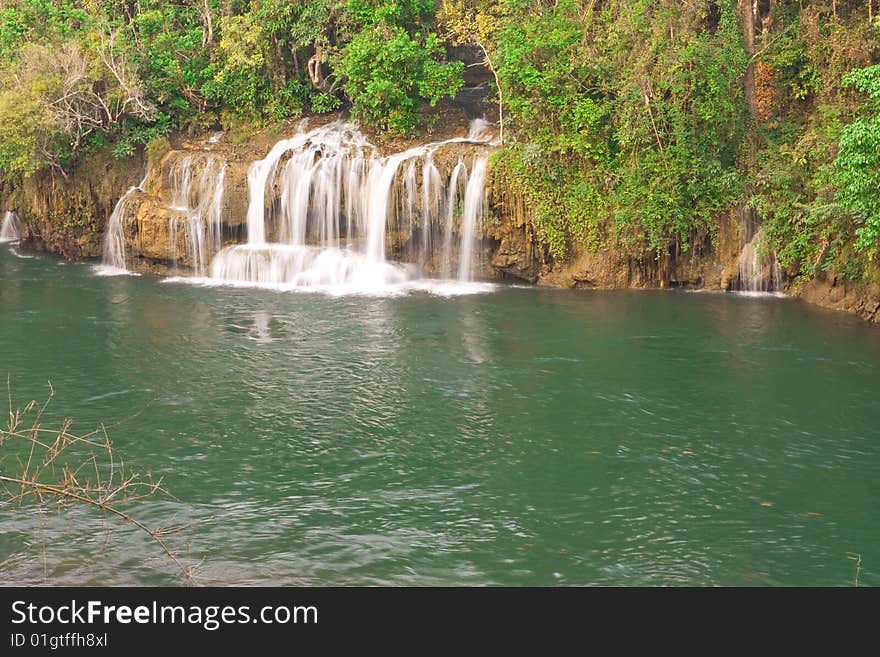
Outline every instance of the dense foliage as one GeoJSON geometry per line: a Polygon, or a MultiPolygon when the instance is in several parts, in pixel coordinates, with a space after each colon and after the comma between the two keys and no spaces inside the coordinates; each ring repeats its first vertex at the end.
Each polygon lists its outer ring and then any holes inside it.
{"type": "Polygon", "coordinates": [[[715,236],[721,218],[737,204],[755,206],[767,229],[766,247],[775,251],[790,276],[808,278],[825,271],[856,280],[878,276],[871,263],[880,248],[880,95],[877,61],[880,49],[879,3],[868,0],[764,0],[760,2],[676,2],[669,0],[559,0],[551,4],[535,0],[502,0],[478,4],[475,16],[491,15],[494,31],[482,30],[503,90],[507,116],[507,148],[495,155],[495,175],[500,186],[520,190],[553,255],[561,258],[580,248],[609,245],[638,257],[651,252],[660,261],[715,236]]]}
{"type": "Polygon", "coordinates": [[[432,34],[423,39],[413,37],[400,27],[379,22],[360,32],[351,40],[338,59],[336,70],[347,82],[345,90],[352,103],[352,114],[368,123],[390,131],[403,133],[411,131],[418,115],[420,101],[427,101],[433,106],[443,97],[454,93],[461,85],[462,63],[444,64],[439,61],[444,49],[436,36],[432,34]]]}
{"type": "Polygon", "coordinates": [[[577,241],[614,237],[637,251],[665,252],[671,247],[685,249],[695,232],[712,232],[715,216],[737,197],[736,160],[747,116],[741,83],[745,60],[732,3],[724,3],[718,24],[707,27],[707,3],[610,0],[604,3],[559,0],[551,10],[538,11],[524,0],[507,0],[498,39],[497,61],[516,140],[496,163],[525,189],[556,256],[564,256],[577,241]]]}
{"type": "Polygon", "coordinates": [[[864,137],[877,116],[876,102],[871,103],[867,88],[856,82],[871,75],[857,72],[876,61],[880,52],[880,33],[874,12],[880,3],[854,2],[800,2],[790,0],[774,2],[767,20],[770,27],[761,50],[756,79],[761,102],[753,135],[747,181],[752,185],[751,203],[757,208],[767,228],[770,244],[790,274],[807,279],[822,273],[839,274],[853,281],[876,276],[870,261],[878,246],[877,233],[870,234],[870,214],[864,200],[877,197],[879,179],[875,172],[870,190],[870,158],[877,159],[876,142],[873,156],[864,137]],[[875,21],[868,20],[870,10],[875,21]]]}
{"type": "Polygon", "coordinates": [[[461,84],[461,62],[447,63],[443,46],[434,32],[434,4],[423,0],[248,0],[190,0],[173,4],[157,0],[97,1],[57,0],[11,0],[0,11],[0,169],[6,174],[28,174],[48,164],[61,172],[83,151],[111,140],[121,156],[171,129],[198,130],[218,124],[278,122],[307,111],[326,112],[347,103],[354,115],[375,126],[406,134],[417,128],[421,103],[435,104],[441,97],[454,95],[461,84]]]}
{"type": "Polygon", "coordinates": [[[214,126],[255,126],[343,108],[362,123],[393,133],[413,134],[426,124],[424,108],[454,95],[462,85],[464,64],[450,56],[452,46],[470,46],[482,59],[490,89],[485,110],[503,126],[503,146],[492,159],[493,183],[522,198],[529,217],[554,258],[566,258],[580,249],[610,246],[638,258],[664,259],[715,239],[721,218],[737,205],[752,205],[765,225],[767,247],[775,251],[789,276],[808,278],[826,271],[856,280],[870,277],[880,238],[880,0],[328,0],[124,0],[10,0],[0,8],[0,171],[4,177],[24,176],[47,166],[67,175],[81,155],[96,147],[113,148],[121,157],[173,130],[199,131],[214,126]]]}
{"type": "Polygon", "coordinates": [[[845,127],[841,132],[839,152],[835,164],[839,190],[837,195],[844,209],[860,220],[861,226],[855,230],[858,237],[857,246],[867,251],[872,259],[880,250],[880,64],[854,70],[844,78],[844,85],[855,88],[868,96],[869,101],[866,105],[864,115],[845,127]]]}

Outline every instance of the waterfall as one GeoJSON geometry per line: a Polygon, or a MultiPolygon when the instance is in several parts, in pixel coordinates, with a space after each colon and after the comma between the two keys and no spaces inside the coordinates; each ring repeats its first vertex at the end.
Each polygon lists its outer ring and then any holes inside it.
{"type": "Polygon", "coordinates": [[[21,232],[19,219],[15,213],[11,211],[6,211],[3,219],[2,226],[0,226],[0,243],[19,241],[21,232]]]}
{"type": "Polygon", "coordinates": [[[385,261],[385,233],[389,210],[389,204],[391,193],[391,187],[400,164],[406,157],[406,154],[399,154],[373,162],[368,181],[368,190],[369,197],[367,221],[367,259],[370,263],[379,264],[385,261]]]}
{"type": "Polygon", "coordinates": [[[431,225],[439,216],[443,196],[442,181],[440,174],[433,161],[432,153],[426,156],[422,169],[422,204],[421,208],[422,220],[421,224],[422,238],[422,264],[433,247],[431,239],[431,225]]]}
{"type": "Polygon", "coordinates": [[[766,248],[766,236],[756,211],[752,208],[741,204],[736,209],[742,235],[742,247],[737,264],[737,276],[730,289],[734,291],[754,294],[761,293],[783,293],[782,271],[775,254],[766,248]]]}
{"type": "Polygon", "coordinates": [[[759,292],[782,292],[783,288],[781,268],[774,253],[765,251],[765,231],[761,227],[744,246],[738,260],[738,273],[735,290],[754,293],[759,292]]]}
{"type": "Polygon", "coordinates": [[[496,135],[496,131],[493,124],[482,118],[478,118],[470,121],[468,136],[468,140],[475,141],[481,141],[493,143],[493,139],[496,135]]]}
{"type": "Polygon", "coordinates": [[[205,275],[209,258],[220,250],[222,239],[222,209],[226,163],[221,157],[211,154],[189,154],[174,160],[168,169],[172,192],[170,231],[170,239],[172,247],[172,260],[179,262],[177,234],[182,228],[185,257],[198,275],[205,275]]]}
{"type": "Polygon", "coordinates": [[[112,274],[126,273],[125,235],[123,223],[130,203],[137,192],[142,192],[148,176],[148,171],[138,185],[130,187],[117,202],[110,216],[103,244],[103,252],[101,273],[112,274]]]}
{"type": "Polygon", "coordinates": [[[249,201],[247,215],[247,227],[248,243],[252,245],[265,245],[265,222],[264,224],[266,186],[267,182],[276,169],[280,159],[287,151],[297,147],[300,140],[295,138],[276,143],[268,155],[262,160],[253,163],[248,170],[249,201]]]}
{"type": "Polygon", "coordinates": [[[468,137],[436,142],[382,157],[353,124],[335,122],[275,143],[266,157],[253,163],[248,171],[247,244],[226,247],[213,258],[210,276],[216,281],[289,287],[331,287],[372,290],[400,284],[419,275],[419,267],[431,266],[448,278],[456,271],[460,282],[473,279],[475,245],[485,205],[485,177],[488,154],[487,123],[476,121],[468,137]],[[452,143],[472,144],[475,154],[470,169],[461,157],[445,178],[438,163],[440,149],[452,143]],[[440,266],[433,264],[435,239],[442,234],[443,243],[440,266]],[[388,261],[388,248],[413,260],[408,264],[388,261]],[[395,236],[389,246],[388,235],[395,236]]]}
{"type": "Polygon", "coordinates": [[[474,164],[466,187],[462,211],[462,221],[461,240],[458,277],[459,281],[468,281],[473,279],[472,263],[473,257],[474,235],[483,217],[485,205],[485,183],[487,164],[487,158],[478,158],[474,164]]]}
{"type": "Polygon", "coordinates": [[[451,274],[451,269],[453,225],[455,218],[456,203],[460,195],[460,190],[462,178],[464,178],[466,185],[467,169],[460,159],[451,175],[448,190],[448,195],[446,201],[446,217],[442,252],[443,272],[444,277],[449,278],[451,274]]]}
{"type": "MultiPolygon", "coordinates": [[[[353,126],[336,122],[276,143],[264,159],[254,162],[248,170],[249,199],[247,217],[248,243],[252,245],[266,245],[266,194],[272,192],[277,182],[281,189],[280,226],[278,232],[280,243],[301,244],[306,236],[307,220],[310,213],[319,213],[317,231],[338,239],[339,231],[335,219],[342,188],[348,186],[347,196],[356,199],[361,193],[366,150],[374,149],[353,126]],[[284,157],[289,158],[279,176],[280,180],[274,180],[284,157]]],[[[348,206],[346,210],[360,214],[355,208],[348,206]]],[[[270,216],[274,214],[275,207],[270,207],[270,216]]]]}

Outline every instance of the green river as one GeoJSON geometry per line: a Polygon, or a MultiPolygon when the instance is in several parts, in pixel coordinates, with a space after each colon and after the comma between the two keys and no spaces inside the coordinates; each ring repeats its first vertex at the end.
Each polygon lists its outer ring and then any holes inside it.
{"type": "MultiPolygon", "coordinates": [[[[190,285],[142,276],[99,277],[90,266],[30,255],[0,245],[0,374],[8,377],[15,407],[55,392],[44,426],[72,417],[75,433],[106,424],[117,451],[131,467],[161,476],[170,495],[137,502],[127,509],[150,525],[193,523],[171,540],[202,584],[329,585],[854,585],[860,555],[859,585],[880,585],[880,330],[851,317],[785,299],[684,292],[591,292],[500,286],[481,294],[441,296],[420,292],[388,297],[338,296],[190,285]]],[[[182,580],[166,556],[141,533],[72,506],[66,512],[0,505],[0,584],[90,585],[177,584],[182,580]]]]}

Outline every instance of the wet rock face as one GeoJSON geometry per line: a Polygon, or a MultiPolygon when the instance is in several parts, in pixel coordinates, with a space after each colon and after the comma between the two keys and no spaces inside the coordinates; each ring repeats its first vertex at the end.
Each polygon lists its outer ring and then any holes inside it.
{"type": "Polygon", "coordinates": [[[490,194],[495,223],[490,220],[487,235],[495,240],[491,261],[492,267],[504,276],[551,287],[598,289],[675,287],[726,290],[737,275],[737,264],[740,253],[740,237],[733,212],[720,218],[718,232],[714,240],[708,235],[696,240],[687,251],[673,252],[660,259],[634,255],[624,246],[591,250],[580,247],[566,261],[554,261],[542,246],[529,214],[526,202],[513,191],[495,187],[490,180],[490,194]]]}
{"type": "Polygon", "coordinates": [[[493,241],[489,264],[499,278],[511,278],[534,284],[538,282],[540,277],[550,271],[551,262],[540,242],[525,198],[516,190],[510,189],[494,178],[490,166],[487,184],[489,200],[490,214],[485,223],[485,235],[493,241]]]}
{"type": "Polygon", "coordinates": [[[822,276],[795,288],[794,294],[810,303],[832,309],[853,313],[865,320],[873,323],[880,324],[880,285],[875,283],[871,284],[861,285],[850,283],[836,276],[822,276]]]}
{"type": "Polygon", "coordinates": [[[472,136],[465,121],[457,132],[447,125],[441,140],[374,144],[371,138],[347,124],[321,122],[316,128],[297,126],[289,137],[278,134],[272,140],[255,138],[235,146],[215,137],[195,141],[175,139],[152,169],[141,194],[131,200],[134,209],[126,214],[120,239],[125,243],[126,266],[139,268],[138,260],[162,261],[171,266],[205,274],[214,256],[224,247],[248,241],[325,246],[347,245],[365,251],[367,224],[375,218],[376,189],[387,189],[388,199],[383,246],[386,255],[404,262],[417,263],[425,273],[446,277],[468,270],[481,278],[494,278],[495,270],[488,266],[491,243],[477,225],[484,212],[479,208],[488,151],[485,123],[474,122],[472,136]],[[263,187],[264,221],[254,224],[254,236],[248,235],[250,194],[263,187]],[[387,168],[394,178],[372,180],[373,174],[387,168]],[[476,247],[458,252],[464,240],[476,247]]]}
{"type": "Polygon", "coordinates": [[[135,258],[146,259],[194,270],[203,275],[208,259],[222,247],[222,222],[225,215],[231,223],[236,215],[227,206],[235,201],[227,192],[224,182],[228,167],[227,156],[208,146],[191,146],[184,150],[172,150],[166,153],[148,177],[142,193],[137,193],[132,200],[132,210],[123,218],[126,252],[135,258]],[[202,228],[206,224],[213,228],[208,235],[202,228]],[[192,232],[197,224],[200,231],[192,232]]]}
{"type": "Polygon", "coordinates": [[[135,199],[133,206],[134,210],[124,219],[127,252],[136,256],[159,261],[169,260],[175,245],[182,236],[176,235],[172,237],[170,226],[171,213],[168,207],[159,196],[142,194],[140,199],[135,199]]]}
{"type": "MultiPolygon", "coordinates": [[[[493,81],[493,76],[484,63],[485,57],[480,48],[474,45],[461,45],[450,49],[446,55],[452,60],[461,61],[465,64],[463,85],[451,103],[461,108],[469,118],[478,118],[486,114],[487,105],[493,105],[490,101],[490,86],[493,81]]],[[[490,111],[496,111],[493,106],[490,111]]]]}
{"type": "Polygon", "coordinates": [[[69,260],[100,257],[101,253],[102,236],[117,199],[133,184],[142,177],[145,166],[143,158],[139,156],[125,159],[114,158],[109,150],[91,155],[73,172],[66,178],[57,172],[39,171],[18,186],[12,186],[8,183],[0,184],[0,195],[10,210],[14,210],[21,220],[22,245],[28,248],[56,253],[69,260]]]}
{"type": "Polygon", "coordinates": [[[490,234],[497,243],[491,252],[490,267],[504,277],[509,277],[522,280],[531,283],[536,283],[544,268],[544,261],[543,254],[532,234],[530,226],[503,220],[498,226],[490,230],[490,234]]]}
{"type": "Polygon", "coordinates": [[[556,264],[541,277],[539,282],[543,285],[554,287],[597,289],[605,289],[623,287],[631,287],[633,275],[628,263],[616,253],[609,251],[602,251],[594,252],[586,251],[572,258],[568,263],[556,264]]]}

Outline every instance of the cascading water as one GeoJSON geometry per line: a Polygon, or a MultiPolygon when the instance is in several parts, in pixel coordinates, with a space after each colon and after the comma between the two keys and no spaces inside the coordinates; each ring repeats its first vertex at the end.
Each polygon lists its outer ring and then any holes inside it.
{"type": "Polygon", "coordinates": [[[248,173],[249,199],[247,218],[248,244],[227,247],[217,254],[210,269],[214,281],[292,287],[328,287],[344,289],[373,290],[403,283],[417,275],[420,267],[432,261],[436,239],[442,235],[443,248],[441,266],[435,268],[448,278],[457,270],[459,282],[472,280],[477,231],[485,209],[485,176],[488,153],[487,124],[475,121],[470,137],[433,143],[381,158],[356,127],[338,121],[276,143],[265,158],[252,164],[248,173]],[[438,150],[451,143],[475,144],[471,165],[460,159],[444,180],[436,161],[438,150]],[[413,264],[391,263],[386,258],[386,235],[393,234],[401,256],[413,264]]]}
{"type": "Polygon", "coordinates": [[[744,246],[738,260],[738,272],[736,286],[736,290],[749,293],[782,292],[783,286],[781,269],[774,253],[765,251],[765,238],[763,229],[759,229],[749,241],[744,246]]]}
{"type": "Polygon", "coordinates": [[[443,193],[443,183],[439,172],[433,161],[433,154],[429,153],[425,158],[422,169],[421,230],[422,234],[421,253],[421,261],[423,265],[427,254],[431,253],[433,246],[431,239],[431,226],[439,216],[442,205],[443,193]]]}
{"type": "Polygon", "coordinates": [[[11,242],[19,241],[21,232],[20,223],[16,214],[10,211],[6,211],[3,219],[2,226],[0,226],[0,243],[11,242]]]}
{"type": "Polygon", "coordinates": [[[221,157],[211,154],[190,154],[174,160],[168,169],[172,192],[170,228],[172,251],[172,258],[176,263],[180,259],[177,250],[177,235],[182,228],[185,256],[197,275],[205,275],[210,257],[221,249],[222,241],[222,209],[226,163],[221,157]]]}
{"type": "Polygon", "coordinates": [[[485,185],[487,161],[484,157],[476,160],[466,187],[463,203],[462,214],[461,245],[458,276],[458,280],[473,280],[473,251],[474,237],[480,221],[485,211],[485,185]]]}
{"type": "Polygon", "coordinates": [[[754,209],[742,205],[738,210],[738,216],[743,237],[743,246],[738,261],[737,277],[733,282],[732,290],[749,294],[783,293],[782,271],[775,254],[766,248],[765,232],[754,209]]]}
{"type": "Polygon", "coordinates": [[[105,275],[127,274],[125,247],[124,220],[130,203],[137,192],[142,192],[148,176],[148,171],[139,184],[130,188],[126,192],[117,202],[110,216],[103,244],[102,266],[98,268],[98,273],[105,275]]]}
{"type": "Polygon", "coordinates": [[[477,118],[470,122],[468,135],[467,139],[473,141],[483,141],[488,143],[497,144],[494,140],[496,136],[496,131],[493,124],[482,118],[477,118]]]}
{"type": "Polygon", "coordinates": [[[448,279],[451,275],[451,268],[453,229],[457,202],[460,197],[463,178],[467,178],[467,168],[460,159],[452,171],[449,182],[446,203],[446,218],[444,231],[442,255],[443,269],[443,275],[448,279]]]}

